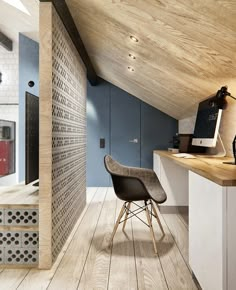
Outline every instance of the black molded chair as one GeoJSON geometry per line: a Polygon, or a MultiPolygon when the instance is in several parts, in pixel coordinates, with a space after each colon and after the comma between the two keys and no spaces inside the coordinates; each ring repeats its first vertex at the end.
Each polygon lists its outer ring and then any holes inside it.
{"type": "Polygon", "coordinates": [[[104,158],[106,170],[111,174],[114,190],[118,198],[125,201],[122,207],[119,215],[113,230],[111,238],[111,244],[113,241],[113,239],[119,225],[119,224],[123,222],[123,226],[122,230],[124,231],[127,220],[132,217],[135,216],[143,222],[149,227],[154,247],[154,250],[157,255],[157,248],[156,244],[155,237],[152,225],[152,217],[153,215],[156,219],[164,236],[165,235],[164,231],[156,210],[154,203],[160,204],[166,201],[167,197],[166,194],[161,185],[158,178],[153,170],[148,169],[124,166],[116,161],[111,156],[107,155],[104,158]],[[137,214],[145,210],[148,224],[145,223],[137,214]],[[131,212],[131,205],[133,202],[138,208],[131,212]],[[134,201],[144,201],[144,206],[140,206],[134,201]],[[125,217],[121,222],[121,220],[125,213],[125,217]]]}

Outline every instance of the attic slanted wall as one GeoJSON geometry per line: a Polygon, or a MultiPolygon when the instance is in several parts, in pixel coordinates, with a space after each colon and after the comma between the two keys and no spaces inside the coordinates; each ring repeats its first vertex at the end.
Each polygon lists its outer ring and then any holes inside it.
{"type": "Polygon", "coordinates": [[[131,103],[133,99],[134,106],[138,110],[137,125],[140,131],[139,133],[140,137],[139,144],[141,148],[140,155],[140,163],[141,167],[153,168],[153,160],[152,151],[155,149],[166,149],[171,146],[170,142],[178,130],[178,124],[177,120],[173,118],[133,96],[104,80],[100,79],[97,86],[93,87],[88,84],[87,107],[87,186],[109,186],[109,179],[103,164],[103,158],[105,154],[111,154],[115,144],[113,143],[111,136],[115,136],[110,123],[119,122],[124,112],[121,109],[116,112],[116,119],[112,113],[112,108],[114,109],[115,104],[110,103],[114,100],[114,94],[117,94],[117,105],[122,98],[131,98],[131,103]],[[105,148],[99,148],[99,138],[105,138],[105,148]]]}

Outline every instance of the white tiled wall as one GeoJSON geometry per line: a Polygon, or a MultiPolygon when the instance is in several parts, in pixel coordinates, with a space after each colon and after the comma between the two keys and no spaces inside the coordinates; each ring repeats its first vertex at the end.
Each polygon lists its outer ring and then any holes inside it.
{"type": "Polygon", "coordinates": [[[18,48],[17,44],[13,44],[13,51],[8,51],[0,46],[0,71],[2,74],[2,82],[0,86],[0,119],[2,119],[16,122],[16,173],[6,177],[0,178],[0,186],[10,185],[14,184],[18,182],[18,172],[17,174],[18,166],[18,154],[17,150],[18,146],[18,105],[1,105],[1,104],[6,103],[16,103],[18,104],[19,100],[19,79],[18,75],[19,67],[19,61],[18,48]]]}
{"type": "Polygon", "coordinates": [[[0,45],[0,71],[2,74],[2,82],[0,85],[0,103],[6,102],[9,103],[9,102],[18,103],[18,99],[19,81],[18,72],[19,70],[18,63],[19,65],[18,47],[16,43],[13,47],[13,51],[8,51],[2,47],[0,45]]]}

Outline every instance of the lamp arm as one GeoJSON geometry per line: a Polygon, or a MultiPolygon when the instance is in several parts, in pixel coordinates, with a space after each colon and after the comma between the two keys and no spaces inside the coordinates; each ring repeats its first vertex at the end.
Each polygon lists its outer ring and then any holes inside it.
{"type": "Polygon", "coordinates": [[[232,95],[228,95],[235,100],[236,100],[236,97],[233,97],[232,95]]]}
{"type": "Polygon", "coordinates": [[[235,166],[236,164],[236,134],[235,136],[232,143],[233,151],[233,153],[235,161],[235,166]]]}

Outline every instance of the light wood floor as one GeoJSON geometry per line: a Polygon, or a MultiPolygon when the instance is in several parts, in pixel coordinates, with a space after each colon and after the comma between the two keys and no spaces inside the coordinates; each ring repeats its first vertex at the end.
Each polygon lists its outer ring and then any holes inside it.
{"type": "Polygon", "coordinates": [[[188,232],[187,217],[171,214],[160,217],[166,234],[163,239],[157,224],[153,219],[158,249],[158,256],[155,256],[148,228],[138,220],[133,218],[127,222],[125,235],[120,226],[115,236],[112,249],[108,247],[109,239],[117,216],[123,202],[116,199],[112,188],[88,188],[87,194],[88,204],[59,257],[51,270],[44,271],[21,269],[23,270],[6,269],[0,270],[0,290],[18,289],[22,290],[53,289],[57,290],[78,289],[129,289],[156,289],[172,289],[176,290],[187,289],[198,289],[192,279],[188,263],[188,232]]]}

